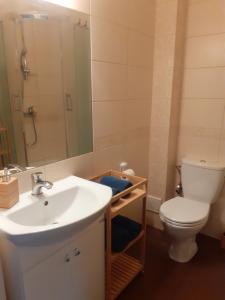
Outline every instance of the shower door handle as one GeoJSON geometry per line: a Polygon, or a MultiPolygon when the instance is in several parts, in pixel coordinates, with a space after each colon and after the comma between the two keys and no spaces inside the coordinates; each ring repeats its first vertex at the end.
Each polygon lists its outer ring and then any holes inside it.
{"type": "Polygon", "coordinates": [[[69,111],[73,111],[73,106],[71,94],[67,93],[65,96],[66,100],[66,110],[69,111]]]}

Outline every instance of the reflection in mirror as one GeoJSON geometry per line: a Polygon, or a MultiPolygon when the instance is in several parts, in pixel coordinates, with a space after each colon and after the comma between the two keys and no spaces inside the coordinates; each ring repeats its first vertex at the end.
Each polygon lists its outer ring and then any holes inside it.
{"type": "Polygon", "coordinates": [[[32,5],[25,1],[21,6],[21,0],[15,1],[20,3],[19,7],[15,12],[15,6],[11,11],[1,15],[0,26],[0,169],[10,164],[17,164],[24,167],[34,167],[92,151],[92,121],[90,59],[90,24],[88,15],[54,5],[32,1],[32,5]]]}

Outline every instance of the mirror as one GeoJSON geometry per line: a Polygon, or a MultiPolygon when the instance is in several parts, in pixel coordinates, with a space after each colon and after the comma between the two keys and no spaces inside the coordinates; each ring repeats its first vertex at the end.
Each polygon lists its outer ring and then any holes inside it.
{"type": "Polygon", "coordinates": [[[86,153],[92,151],[92,112],[90,46],[90,21],[88,15],[52,4],[41,1],[21,0],[0,0],[0,169],[10,164],[18,164],[24,168],[35,167],[86,153]]]}

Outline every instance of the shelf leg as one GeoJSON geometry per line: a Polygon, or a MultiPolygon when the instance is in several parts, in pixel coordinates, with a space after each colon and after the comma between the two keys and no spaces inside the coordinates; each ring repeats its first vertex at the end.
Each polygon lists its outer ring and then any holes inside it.
{"type": "Polygon", "coordinates": [[[144,232],[144,233],[141,249],[141,261],[143,265],[143,271],[144,273],[145,264],[146,248],[146,207],[147,197],[144,197],[142,201],[142,224],[144,232]]]}
{"type": "Polygon", "coordinates": [[[106,300],[110,300],[111,298],[111,275],[112,271],[111,252],[111,205],[109,205],[106,212],[106,220],[105,224],[106,228],[106,238],[105,236],[106,242],[106,300]]]}

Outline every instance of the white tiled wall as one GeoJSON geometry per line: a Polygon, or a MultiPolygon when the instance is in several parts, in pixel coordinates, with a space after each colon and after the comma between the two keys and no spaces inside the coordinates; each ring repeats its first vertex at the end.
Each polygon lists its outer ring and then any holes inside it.
{"type": "Polygon", "coordinates": [[[138,174],[147,176],[148,146],[148,138],[151,98],[152,55],[153,43],[153,32],[154,20],[152,16],[154,15],[154,1],[142,1],[132,0],[114,1],[92,0],[91,7],[92,41],[93,77],[93,107],[94,137],[94,156],[98,162],[97,164],[99,168],[111,165],[107,161],[103,161],[102,157],[109,161],[108,153],[112,153],[114,167],[118,167],[119,161],[123,159],[129,162],[130,166],[136,170],[138,174]]]}
{"type": "MultiPolygon", "coordinates": [[[[189,1],[188,10],[185,57],[185,63],[183,83],[183,89],[180,125],[178,156],[178,161],[185,156],[196,159],[203,159],[211,161],[218,161],[225,162],[225,145],[224,141],[225,123],[225,54],[225,8],[225,2],[221,0],[200,0],[198,1],[189,1]]],[[[221,233],[225,230],[225,198],[224,191],[222,196],[212,207],[211,215],[207,226],[205,232],[210,235],[220,237],[221,233]]]]}
{"type": "Polygon", "coordinates": [[[185,25],[184,23],[185,1],[181,0],[156,0],[156,7],[155,35],[154,54],[154,65],[153,76],[152,99],[152,104],[150,136],[150,150],[149,171],[150,191],[151,196],[159,198],[163,201],[170,198],[174,193],[174,173],[176,161],[176,139],[178,132],[179,107],[180,103],[180,94],[181,72],[183,65],[183,50],[182,44],[183,32],[185,25]]]}

